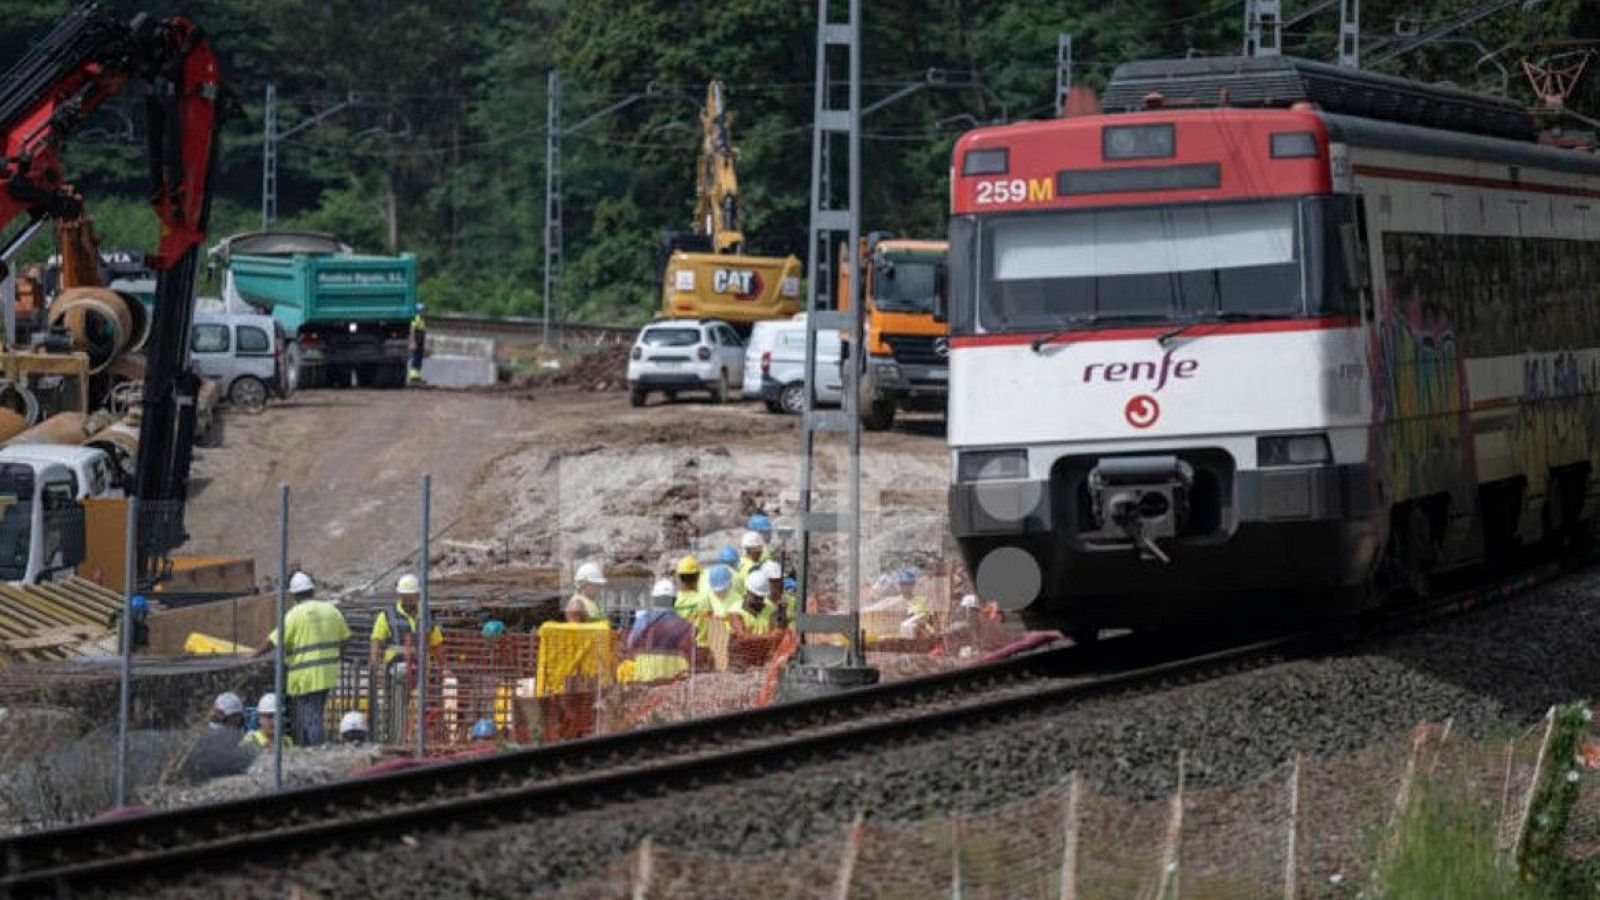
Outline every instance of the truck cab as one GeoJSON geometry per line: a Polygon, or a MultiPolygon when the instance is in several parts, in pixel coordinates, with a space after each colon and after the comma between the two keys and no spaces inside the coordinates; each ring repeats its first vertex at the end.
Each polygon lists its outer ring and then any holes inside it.
{"type": "MultiPolygon", "coordinates": [[[[944,241],[893,239],[872,235],[863,240],[861,257],[865,262],[864,292],[866,307],[864,370],[861,374],[859,407],[863,425],[869,430],[883,430],[892,426],[897,410],[940,411],[945,409],[949,380],[948,326],[938,312],[938,298],[943,289],[948,244],[944,241]]],[[[847,287],[848,255],[841,247],[838,296],[840,310],[848,309],[851,301],[847,287]]]]}

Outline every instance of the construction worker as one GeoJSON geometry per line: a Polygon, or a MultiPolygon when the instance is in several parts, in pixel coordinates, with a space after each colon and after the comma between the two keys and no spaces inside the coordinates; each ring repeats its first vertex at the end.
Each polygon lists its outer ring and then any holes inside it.
{"type": "Polygon", "coordinates": [[[424,316],[424,303],[418,302],[415,307],[415,314],[410,326],[410,357],[407,374],[409,383],[420,383],[422,379],[422,369],[426,346],[426,322],[424,316]]]}
{"type": "Polygon", "coordinates": [[[674,570],[677,580],[677,588],[675,597],[674,608],[678,616],[690,621],[698,612],[702,595],[700,582],[702,570],[696,557],[687,554],[679,560],[674,570]]]}
{"type": "Polygon", "coordinates": [[[745,532],[741,539],[741,549],[743,554],[739,561],[737,570],[741,578],[747,578],[751,571],[767,562],[770,558],[766,543],[758,532],[752,530],[745,532]]]}
{"type": "Polygon", "coordinates": [[[488,718],[480,718],[473,725],[470,732],[470,739],[473,743],[490,742],[495,741],[498,735],[498,730],[493,720],[488,718]]]}
{"type": "MultiPolygon", "coordinates": [[[[369,659],[375,665],[382,661],[386,666],[399,658],[409,665],[415,652],[417,617],[420,601],[420,583],[415,575],[407,573],[399,578],[396,585],[397,598],[394,607],[380,612],[375,619],[371,633],[369,659]]],[[[442,630],[435,624],[428,637],[428,647],[433,650],[443,643],[442,630]]]]}
{"type": "MultiPolygon", "coordinates": [[[[742,598],[733,592],[734,571],[726,565],[720,563],[710,567],[706,573],[706,590],[701,594],[693,616],[687,618],[694,623],[696,644],[703,648],[709,647],[711,620],[716,619],[727,621],[736,617],[742,598]]],[[[730,621],[729,629],[735,628],[730,621]]]]}
{"type": "Polygon", "coordinates": [[[769,517],[762,513],[755,513],[749,519],[746,526],[748,531],[757,533],[767,551],[761,561],[765,562],[771,558],[770,549],[773,544],[773,525],[769,517]]]}
{"type": "Polygon", "coordinates": [[[931,612],[927,599],[916,593],[916,586],[918,578],[916,570],[908,567],[900,570],[896,579],[899,590],[898,600],[903,604],[906,612],[910,616],[928,616],[931,612]]]}
{"type": "Polygon", "coordinates": [[[660,681],[675,678],[689,671],[690,658],[694,651],[694,627],[675,611],[677,592],[672,580],[662,579],[654,584],[651,593],[652,607],[640,613],[626,639],[626,649],[633,654],[633,680],[640,682],[660,681]]]}
{"type": "MultiPolygon", "coordinates": [[[[141,593],[130,597],[129,606],[131,612],[129,619],[132,629],[130,647],[135,652],[149,645],[149,632],[148,619],[149,605],[147,600],[141,593]]],[[[109,615],[108,626],[111,631],[120,635],[122,611],[120,607],[109,615]]]]}
{"type": "Polygon", "coordinates": [[[225,731],[230,730],[242,736],[245,728],[244,706],[242,700],[236,693],[229,691],[217,695],[209,714],[208,731],[225,731]]]}
{"type": "Polygon", "coordinates": [[[592,622],[607,621],[606,613],[598,601],[601,591],[607,580],[599,563],[591,561],[579,566],[575,575],[576,593],[569,604],[578,603],[583,611],[583,618],[575,620],[592,622]]]}
{"type": "MultiPolygon", "coordinates": [[[[325,720],[327,697],[339,679],[341,646],[352,634],[341,612],[329,602],[315,599],[315,584],[307,573],[298,570],[290,579],[288,594],[293,605],[284,616],[283,662],[287,693],[292,704],[294,735],[300,745],[310,747],[326,743],[325,720]]],[[[255,653],[258,657],[272,652],[278,641],[277,629],[273,629],[255,653]]]]}
{"type": "Polygon", "coordinates": [[[370,732],[367,719],[363,713],[353,710],[345,713],[340,722],[339,732],[341,743],[359,745],[365,743],[370,732]]]}
{"type": "Polygon", "coordinates": [[[772,631],[779,607],[770,599],[773,583],[765,566],[755,568],[746,580],[744,601],[739,610],[735,631],[743,635],[766,635],[772,631]]]}
{"type": "MultiPolygon", "coordinates": [[[[260,749],[272,748],[277,731],[279,706],[276,694],[270,692],[262,695],[257,704],[257,729],[245,733],[240,745],[260,749]]],[[[293,740],[285,734],[281,740],[285,747],[293,746],[293,740]]]]}

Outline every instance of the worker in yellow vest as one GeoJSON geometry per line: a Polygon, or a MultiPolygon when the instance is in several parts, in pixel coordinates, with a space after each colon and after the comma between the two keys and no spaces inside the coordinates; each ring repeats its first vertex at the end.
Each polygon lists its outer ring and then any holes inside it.
{"type": "Polygon", "coordinates": [[[772,632],[778,609],[771,599],[773,585],[766,566],[754,568],[744,583],[745,595],[744,600],[738,611],[738,625],[734,630],[742,635],[759,636],[772,632]]]}
{"type": "Polygon", "coordinates": [[[699,610],[702,597],[700,582],[702,570],[697,558],[692,555],[686,555],[679,560],[674,571],[677,581],[677,588],[674,603],[674,610],[679,616],[692,621],[699,610]]]}
{"type": "MultiPolygon", "coordinates": [[[[257,717],[257,729],[246,732],[239,745],[259,750],[273,747],[277,729],[279,707],[277,695],[269,692],[263,695],[258,701],[256,709],[257,717]]],[[[293,740],[284,734],[282,741],[285,747],[293,746],[293,740]]]]}
{"type": "MultiPolygon", "coordinates": [[[[726,622],[737,615],[742,599],[733,593],[734,572],[729,566],[719,563],[711,567],[706,574],[706,589],[701,595],[693,616],[689,617],[695,627],[695,639],[698,646],[705,648],[710,647],[710,630],[713,619],[726,622]]],[[[730,631],[735,627],[729,622],[730,631]]]]}
{"type": "Polygon", "coordinates": [[[579,566],[575,574],[576,592],[568,605],[577,604],[581,607],[583,614],[581,621],[598,622],[607,620],[606,614],[599,602],[600,592],[607,581],[600,563],[590,561],[579,566]]]}
{"type": "MultiPolygon", "coordinates": [[[[288,593],[293,605],[284,615],[283,663],[288,697],[293,705],[292,722],[296,741],[303,746],[317,746],[326,742],[326,706],[329,694],[339,679],[341,647],[351,636],[351,631],[338,607],[314,597],[315,585],[309,574],[299,570],[290,580],[288,593]]],[[[273,629],[254,655],[263,656],[279,644],[277,629],[273,629]]]]}
{"type": "MultiPolygon", "coordinates": [[[[396,585],[397,600],[394,606],[379,613],[374,622],[370,637],[370,661],[375,665],[381,661],[386,665],[400,658],[408,663],[415,654],[417,618],[420,604],[420,581],[415,575],[407,573],[399,578],[396,585]]],[[[428,647],[433,650],[443,643],[442,630],[436,625],[431,629],[428,639],[428,647]]]]}

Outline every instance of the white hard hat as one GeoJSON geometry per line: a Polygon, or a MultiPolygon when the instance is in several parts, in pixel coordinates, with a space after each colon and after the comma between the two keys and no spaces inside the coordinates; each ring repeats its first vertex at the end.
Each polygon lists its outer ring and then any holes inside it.
{"type": "Polygon", "coordinates": [[[964,609],[976,609],[980,607],[980,601],[977,595],[973,594],[968,594],[963,596],[960,602],[960,607],[964,609]]]}
{"type": "Polygon", "coordinates": [[[748,531],[743,534],[741,541],[741,548],[746,549],[755,549],[764,547],[765,543],[760,534],[754,531],[748,531]]]}
{"type": "Polygon", "coordinates": [[[650,596],[653,598],[676,597],[676,587],[670,579],[660,579],[653,585],[650,596]]]}
{"type": "Polygon", "coordinates": [[[302,571],[296,571],[289,581],[288,590],[291,594],[296,594],[312,592],[315,588],[312,578],[306,573],[302,571]]]}
{"type": "Polygon", "coordinates": [[[590,561],[579,566],[575,576],[575,581],[579,584],[586,583],[600,585],[606,585],[607,581],[600,563],[590,561]]]}
{"type": "Polygon", "coordinates": [[[340,722],[339,731],[341,735],[354,731],[367,732],[369,729],[366,717],[360,711],[349,711],[344,714],[340,722]]]}
{"type": "Polygon", "coordinates": [[[768,560],[759,567],[766,575],[769,581],[781,581],[783,577],[782,567],[777,560],[768,560]]]}
{"type": "Polygon", "coordinates": [[[242,715],[244,711],[244,706],[240,697],[232,691],[219,694],[214,701],[214,709],[224,715],[242,715]]]}
{"type": "Polygon", "coordinates": [[[278,711],[278,700],[275,693],[266,693],[259,699],[256,707],[258,714],[276,714],[278,711]]]}
{"type": "Polygon", "coordinates": [[[408,573],[401,576],[396,583],[396,592],[402,594],[420,594],[421,590],[419,580],[416,575],[408,573]]]}
{"type": "Polygon", "coordinates": [[[752,570],[747,576],[745,582],[745,588],[747,592],[763,598],[770,598],[770,579],[764,566],[752,570]]]}

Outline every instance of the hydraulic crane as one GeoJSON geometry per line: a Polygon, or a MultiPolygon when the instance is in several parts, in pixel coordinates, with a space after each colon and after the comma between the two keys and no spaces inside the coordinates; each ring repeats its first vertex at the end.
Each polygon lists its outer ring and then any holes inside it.
{"type": "Polygon", "coordinates": [[[146,104],[152,207],[161,224],[158,248],[147,260],[157,276],[144,379],[140,433],[132,490],[145,510],[138,533],[141,578],[186,539],[183,516],[192,451],[199,380],[187,367],[187,338],[192,320],[197,258],[206,236],[215,141],[221,103],[221,74],[211,42],[195,24],[182,18],[157,19],[142,13],[126,20],[95,4],[77,6],[0,77],[0,229],[25,216],[28,221],[0,251],[5,260],[46,220],[74,219],[82,210],[63,173],[63,144],[101,104],[136,80],[149,86],[146,104]]]}

